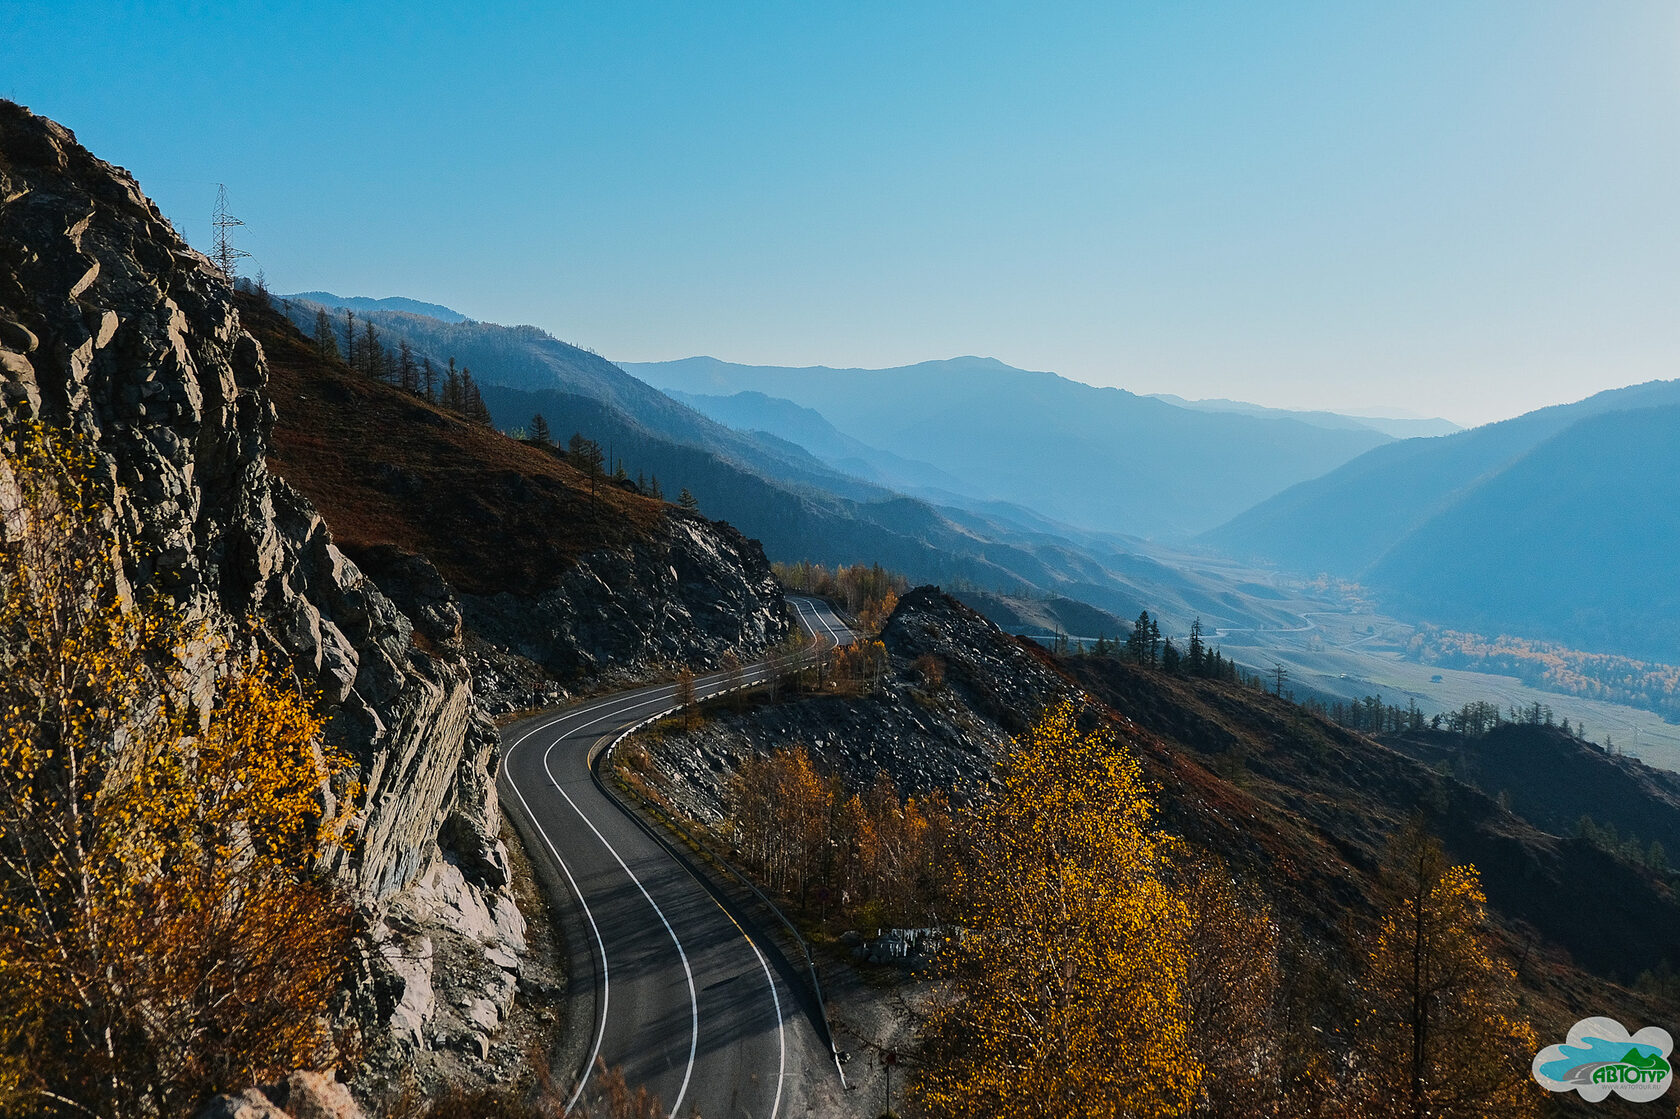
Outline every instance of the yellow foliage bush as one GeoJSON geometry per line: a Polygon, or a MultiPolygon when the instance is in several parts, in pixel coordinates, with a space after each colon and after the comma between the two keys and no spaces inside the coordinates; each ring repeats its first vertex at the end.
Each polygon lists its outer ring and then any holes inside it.
{"type": "Polygon", "coordinates": [[[69,1114],[117,1117],[188,1113],[210,1093],[332,1057],[325,1015],[348,951],[350,909],[335,885],[317,875],[317,859],[329,846],[348,842],[347,817],[330,790],[351,802],[347,760],[321,746],[321,718],[262,661],[205,629],[188,630],[163,605],[136,603],[120,576],[93,458],[61,435],[35,426],[18,431],[0,462],[0,1040],[0,1114],[69,1114]]]}

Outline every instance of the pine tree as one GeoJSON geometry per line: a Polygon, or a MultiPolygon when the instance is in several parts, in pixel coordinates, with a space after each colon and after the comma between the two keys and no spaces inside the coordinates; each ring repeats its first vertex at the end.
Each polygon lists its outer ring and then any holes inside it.
{"type": "Polygon", "coordinates": [[[338,358],[340,354],[331,320],[325,309],[317,310],[314,337],[317,352],[323,357],[330,358],[338,358]]]}
{"type": "Polygon", "coordinates": [[[469,370],[463,367],[461,378],[462,386],[462,413],[470,422],[486,427],[493,427],[493,418],[481,395],[478,385],[471,375],[469,370]]]}
{"type": "Polygon", "coordinates": [[[455,358],[451,356],[448,361],[448,366],[444,376],[439,402],[443,408],[458,413],[462,411],[463,395],[460,375],[456,368],[455,358]]]}
{"type": "Polygon", "coordinates": [[[406,338],[400,338],[399,343],[395,379],[399,388],[413,395],[419,395],[419,376],[411,345],[406,338]]]}
{"type": "Polygon", "coordinates": [[[649,495],[655,499],[663,501],[664,495],[656,474],[650,476],[649,489],[649,495]]]}
{"type": "Polygon", "coordinates": [[[532,416],[530,427],[530,438],[534,441],[544,445],[550,444],[552,439],[549,425],[540,412],[532,416]]]}
{"type": "Polygon", "coordinates": [[[1149,640],[1151,621],[1146,610],[1140,612],[1125,643],[1126,653],[1133,662],[1142,665],[1150,661],[1149,640]]]}
{"type": "Polygon", "coordinates": [[[568,450],[574,466],[589,477],[591,498],[595,497],[598,485],[603,476],[604,455],[598,443],[586,438],[579,433],[574,433],[568,444],[568,450]]]}
{"type": "Polygon", "coordinates": [[[421,373],[421,388],[423,397],[430,402],[437,403],[437,379],[436,370],[429,356],[422,358],[421,373]]]}
{"type": "Polygon", "coordinates": [[[684,487],[679,493],[678,503],[682,508],[690,510],[698,510],[699,504],[697,499],[688,488],[684,487]]]}
{"type": "Polygon", "coordinates": [[[1200,676],[1204,675],[1206,652],[1203,641],[1201,620],[1198,615],[1193,621],[1190,633],[1187,655],[1189,673],[1195,676],[1200,676]]]}

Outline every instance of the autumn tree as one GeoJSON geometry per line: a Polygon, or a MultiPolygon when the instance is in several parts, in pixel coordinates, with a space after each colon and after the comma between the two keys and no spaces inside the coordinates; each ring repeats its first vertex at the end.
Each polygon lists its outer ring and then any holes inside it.
{"type": "Polygon", "coordinates": [[[164,608],[138,604],[120,574],[92,458],[45,428],[25,428],[0,460],[0,876],[0,1114],[129,1117],[190,1114],[209,1093],[331,1059],[331,1039],[322,1023],[348,949],[349,912],[337,890],[314,872],[320,855],[345,841],[346,821],[332,790],[353,799],[345,760],[321,745],[321,723],[303,696],[223,637],[183,628],[164,608]]]}
{"type": "Polygon", "coordinates": [[[675,698],[686,730],[693,730],[699,724],[699,715],[695,673],[685,665],[676,673],[675,698]]]}
{"type": "Polygon", "coordinates": [[[1485,898],[1474,866],[1451,866],[1438,842],[1415,820],[1390,842],[1383,877],[1394,894],[1368,952],[1361,990],[1365,1011],[1361,1027],[1359,1088],[1369,1115],[1413,1119],[1492,1119],[1536,1114],[1540,1092],[1527,1073],[1538,1044],[1533,1028],[1515,1013],[1513,970],[1492,955],[1485,930],[1485,898]]]}
{"type": "Polygon", "coordinates": [[[1280,1039],[1280,991],[1279,930],[1269,904],[1252,890],[1243,887],[1219,859],[1204,854],[1181,868],[1179,891],[1193,916],[1186,944],[1186,1004],[1193,1026],[1192,1047],[1204,1071],[1194,1111],[1197,1115],[1261,1118],[1301,1112],[1284,1110],[1283,1049],[1280,1039]]]}
{"type": "Polygon", "coordinates": [[[748,759],[733,775],[726,795],[737,853],[771,891],[805,901],[828,856],[830,820],[835,802],[835,785],[817,773],[808,753],[802,745],[789,750],[777,750],[767,757],[748,759]]]}
{"type": "Polygon", "coordinates": [[[1204,1072],[1191,1043],[1186,942],[1190,929],[1190,910],[1165,879],[1172,841],[1156,830],[1138,763],[1105,728],[1082,733],[1073,704],[1063,701],[999,759],[997,792],[966,818],[964,854],[955,869],[958,917],[968,932],[954,951],[951,988],[926,1025],[922,1068],[912,1089],[923,1111],[942,1116],[1126,1116],[1139,1119],[1184,1114],[1199,1092],[1204,1072]]]}
{"type": "Polygon", "coordinates": [[[864,630],[871,633],[879,633],[883,628],[897,606],[899,600],[896,592],[888,588],[882,597],[867,602],[858,615],[860,623],[864,630]]]}

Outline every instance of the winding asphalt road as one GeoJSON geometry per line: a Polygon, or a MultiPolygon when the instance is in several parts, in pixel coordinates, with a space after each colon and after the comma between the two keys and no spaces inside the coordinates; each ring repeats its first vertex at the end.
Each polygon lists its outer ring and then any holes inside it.
{"type": "MultiPolygon", "coordinates": [[[[621,1069],[630,1087],[645,1086],[660,1098],[671,1117],[697,1113],[705,1119],[768,1119],[805,1113],[801,1103],[814,1079],[839,1077],[808,990],[769,940],[738,918],[640,823],[608,796],[593,767],[604,751],[634,729],[678,708],[675,683],[639,688],[504,726],[506,753],[499,781],[502,804],[518,817],[541,879],[562,883],[570,898],[551,897],[566,927],[573,996],[593,990],[595,1013],[586,1064],[590,1071],[567,1103],[574,1105],[599,1062],[621,1069]]],[[[701,699],[764,681],[809,659],[808,654],[696,678],[695,693],[701,699]]],[[[826,643],[848,644],[852,631],[820,600],[791,597],[805,629],[826,643]]]]}

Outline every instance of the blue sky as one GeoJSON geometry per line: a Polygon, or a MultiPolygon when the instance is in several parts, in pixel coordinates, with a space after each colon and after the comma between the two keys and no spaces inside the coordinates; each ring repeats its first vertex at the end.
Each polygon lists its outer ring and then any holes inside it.
{"type": "Polygon", "coordinates": [[[1621,385],[1680,373],[1680,5],[1622,0],[1390,3],[920,4],[911,3],[459,5],[91,4],[13,0],[0,8],[0,92],[63,122],[99,155],[130,168],[192,242],[207,245],[216,182],[226,182],[249,248],[276,289],[421,297],[491,321],[535,323],[619,360],[653,360],[703,353],[741,362],[883,366],[974,352],[1100,384],[1298,407],[1396,406],[1476,423],[1621,385]]]}

